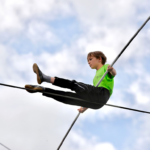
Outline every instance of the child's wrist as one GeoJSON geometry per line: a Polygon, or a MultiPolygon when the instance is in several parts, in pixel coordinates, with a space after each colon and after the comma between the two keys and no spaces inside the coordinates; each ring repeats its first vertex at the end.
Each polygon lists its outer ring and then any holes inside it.
{"type": "Polygon", "coordinates": [[[113,69],[111,72],[110,70],[110,74],[114,76],[116,75],[115,71],[113,69]]]}

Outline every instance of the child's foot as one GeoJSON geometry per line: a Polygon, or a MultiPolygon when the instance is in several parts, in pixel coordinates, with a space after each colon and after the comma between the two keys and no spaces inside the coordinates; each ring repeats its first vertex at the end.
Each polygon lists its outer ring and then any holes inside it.
{"type": "Polygon", "coordinates": [[[44,87],[39,86],[35,85],[25,85],[26,90],[31,93],[40,92],[44,91],[44,87]]]}
{"type": "Polygon", "coordinates": [[[39,68],[37,64],[35,62],[33,65],[33,70],[37,75],[37,81],[40,85],[43,81],[43,77],[42,73],[39,68]]]}

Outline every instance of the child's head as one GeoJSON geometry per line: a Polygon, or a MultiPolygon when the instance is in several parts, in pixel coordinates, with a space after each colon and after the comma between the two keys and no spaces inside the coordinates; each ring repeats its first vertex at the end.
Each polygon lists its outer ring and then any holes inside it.
{"type": "Polygon", "coordinates": [[[96,59],[100,59],[101,57],[101,62],[103,66],[106,62],[107,60],[107,59],[105,55],[100,51],[96,51],[88,53],[87,58],[88,61],[90,57],[95,57],[96,59]]]}

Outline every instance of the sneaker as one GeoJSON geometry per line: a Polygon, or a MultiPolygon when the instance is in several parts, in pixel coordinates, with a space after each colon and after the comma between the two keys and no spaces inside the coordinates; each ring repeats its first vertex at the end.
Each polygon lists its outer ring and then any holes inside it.
{"type": "Polygon", "coordinates": [[[44,87],[39,86],[35,85],[25,85],[26,91],[27,91],[31,93],[40,92],[44,91],[44,87]],[[30,91],[30,89],[31,89],[31,90],[30,91]]]}
{"type": "Polygon", "coordinates": [[[39,68],[37,64],[35,62],[33,65],[33,70],[37,75],[37,80],[38,84],[41,84],[43,81],[43,77],[42,73],[39,68]]]}

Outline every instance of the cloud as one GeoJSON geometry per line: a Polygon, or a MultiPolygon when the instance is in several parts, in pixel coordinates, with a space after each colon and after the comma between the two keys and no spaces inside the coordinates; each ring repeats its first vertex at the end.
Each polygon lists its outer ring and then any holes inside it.
{"type": "MultiPolygon", "coordinates": [[[[0,28],[1,36],[0,36],[2,41],[7,40],[12,40],[12,38],[17,37],[20,35],[23,36],[26,32],[30,31],[30,34],[32,31],[32,36],[34,32],[32,26],[34,25],[36,32],[40,30],[40,33],[44,31],[45,27],[47,28],[45,24],[45,22],[49,21],[61,16],[71,15],[72,13],[71,8],[70,8],[68,3],[63,3],[60,1],[48,0],[38,1],[38,2],[34,0],[21,1],[15,0],[10,1],[8,0],[2,0],[0,3],[0,28]],[[40,29],[37,27],[41,27],[40,29]]],[[[45,34],[46,38],[46,39],[51,37],[53,34],[49,31],[45,34]]],[[[35,38],[34,36],[31,41],[35,38]]],[[[38,37],[40,36],[42,35],[38,35],[38,37]]]]}
{"type": "Polygon", "coordinates": [[[84,137],[81,133],[77,133],[73,131],[71,134],[71,135],[68,140],[69,141],[65,140],[67,141],[62,145],[62,150],[64,150],[68,148],[71,150],[75,150],[77,149],[79,150],[84,149],[89,150],[93,149],[94,150],[105,149],[116,150],[116,149],[113,145],[112,143],[106,142],[102,142],[97,140],[96,137],[93,136],[93,137],[88,138],[84,137]]]}
{"type": "Polygon", "coordinates": [[[34,44],[45,43],[45,45],[58,44],[59,42],[59,40],[49,27],[48,25],[42,22],[36,21],[31,22],[29,23],[27,28],[27,32],[26,34],[30,41],[32,41],[34,44]]]}
{"type": "MultiPolygon", "coordinates": [[[[100,50],[104,51],[108,58],[108,64],[112,62],[120,51],[149,15],[149,1],[145,0],[140,3],[134,0],[128,1],[120,1],[116,0],[112,3],[109,1],[58,1],[52,1],[46,0],[38,2],[34,0],[29,1],[7,0],[0,1],[0,29],[1,35],[0,54],[0,68],[1,72],[0,76],[1,82],[22,86],[28,83],[36,84],[36,77],[32,70],[32,64],[36,62],[45,74],[53,76],[58,76],[92,83],[92,78],[95,72],[93,72],[87,67],[86,56],[89,51],[100,50]],[[76,38],[72,40],[71,44],[63,43],[65,47],[58,47],[59,51],[55,51],[43,49],[42,53],[35,53],[35,51],[29,51],[25,54],[20,54],[18,49],[13,48],[14,40],[18,41],[24,37],[28,37],[29,42],[36,44],[50,45],[57,44],[62,37],[58,38],[51,28],[50,20],[62,19],[69,16],[75,17],[79,24],[82,31],[76,38]]],[[[43,97],[38,94],[31,95],[15,89],[0,87],[1,93],[0,107],[1,113],[1,136],[0,141],[13,149],[40,149],[38,150],[50,148],[55,150],[71,123],[77,114],[77,106],[70,106],[59,103],[49,98],[43,97]]],[[[146,60],[149,55],[149,21],[146,26],[134,40],[115,65],[118,74],[116,78],[114,91],[113,95],[109,101],[112,104],[148,110],[149,102],[149,71],[147,66],[150,62],[146,60]]],[[[82,124],[86,120],[97,123],[100,119],[102,124],[105,119],[116,120],[121,117],[121,121],[128,122],[128,119],[136,120],[135,133],[138,132],[138,136],[133,137],[137,144],[136,149],[143,147],[149,149],[148,145],[149,137],[148,126],[149,124],[148,119],[143,120],[143,115],[139,115],[143,121],[138,120],[136,116],[133,112],[105,106],[100,110],[96,111],[88,109],[81,117],[81,121],[76,123],[76,128],[73,129],[61,149],[95,149],[109,149],[116,150],[119,144],[115,147],[111,141],[98,141],[93,137],[92,129],[87,132],[92,134],[92,136],[89,140],[82,132],[76,132],[84,128],[82,124]],[[140,124],[142,124],[141,128],[139,129],[140,124]]],[[[63,89],[54,87],[46,83],[42,85],[63,90],[63,89]]],[[[130,132],[126,135],[133,140],[130,132]]],[[[134,123],[130,122],[132,128],[134,123]]],[[[123,140],[126,142],[127,138],[123,140]]],[[[21,47],[19,48],[22,52],[21,47]]]]}
{"type": "Polygon", "coordinates": [[[104,149],[115,150],[114,146],[112,144],[108,143],[102,143],[104,144],[100,144],[96,145],[95,150],[104,149]]]}

